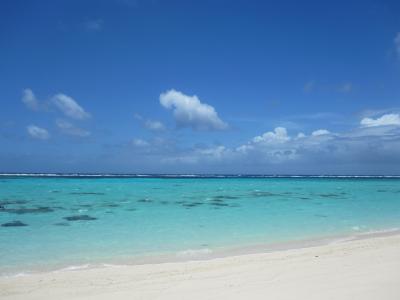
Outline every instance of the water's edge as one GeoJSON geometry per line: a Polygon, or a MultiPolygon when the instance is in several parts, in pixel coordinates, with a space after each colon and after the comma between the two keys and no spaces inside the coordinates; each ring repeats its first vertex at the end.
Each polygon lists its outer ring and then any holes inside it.
{"type": "Polygon", "coordinates": [[[334,244],[338,244],[361,240],[383,237],[400,236],[400,228],[389,228],[389,229],[371,232],[361,232],[353,234],[340,235],[325,237],[268,244],[259,244],[233,247],[210,249],[206,248],[200,249],[190,249],[174,253],[170,253],[161,255],[139,256],[122,259],[118,258],[106,262],[92,263],[87,263],[78,265],[60,266],[41,266],[40,268],[26,272],[4,273],[0,271],[0,278],[5,278],[25,276],[29,276],[39,274],[63,272],[70,272],[87,269],[92,269],[107,268],[121,266],[150,265],[169,263],[183,263],[193,261],[204,261],[229,257],[252,255],[284,251],[317,247],[334,244]]]}

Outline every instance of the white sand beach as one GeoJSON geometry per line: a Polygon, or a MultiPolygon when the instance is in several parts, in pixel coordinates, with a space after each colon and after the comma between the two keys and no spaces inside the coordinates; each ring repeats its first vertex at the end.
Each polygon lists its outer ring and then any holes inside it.
{"type": "Polygon", "coordinates": [[[110,267],[43,273],[25,276],[0,278],[0,299],[159,299],[278,299],[282,300],[293,299],[361,299],[366,300],[371,299],[400,300],[400,234],[391,236],[375,237],[307,248],[278,251],[270,253],[252,254],[198,261],[110,267]]]}

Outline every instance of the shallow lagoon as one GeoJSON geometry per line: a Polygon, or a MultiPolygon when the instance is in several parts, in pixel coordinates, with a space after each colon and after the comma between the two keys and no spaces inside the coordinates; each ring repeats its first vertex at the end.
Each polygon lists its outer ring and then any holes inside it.
{"type": "Polygon", "coordinates": [[[166,254],[173,256],[186,256],[190,259],[197,255],[212,253],[215,249],[286,242],[349,235],[400,228],[400,178],[317,178],[310,177],[282,178],[247,178],[145,177],[28,177],[2,176],[0,180],[0,267],[0,273],[27,272],[40,269],[54,269],[77,265],[122,262],[145,256],[155,257],[166,254]]]}

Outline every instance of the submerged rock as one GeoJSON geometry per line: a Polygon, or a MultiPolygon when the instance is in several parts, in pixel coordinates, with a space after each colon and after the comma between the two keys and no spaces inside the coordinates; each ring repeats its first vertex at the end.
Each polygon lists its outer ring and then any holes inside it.
{"type": "Polygon", "coordinates": [[[72,192],[68,194],[75,195],[105,195],[105,193],[99,192],[72,192]]]}
{"type": "Polygon", "coordinates": [[[21,204],[26,204],[29,202],[25,200],[2,200],[1,202],[0,200],[0,205],[2,206],[6,205],[21,204]]]}
{"type": "Polygon", "coordinates": [[[226,203],[214,202],[212,203],[208,203],[211,205],[220,207],[225,206],[225,207],[230,205],[226,203]]]}
{"type": "Polygon", "coordinates": [[[332,193],[327,193],[325,194],[319,194],[320,197],[331,198],[341,197],[339,196],[341,195],[332,193]]]}
{"type": "Polygon", "coordinates": [[[153,201],[147,198],[143,199],[140,199],[136,201],[138,202],[145,203],[149,203],[153,202],[153,201]]]}
{"type": "Polygon", "coordinates": [[[45,213],[49,213],[54,211],[52,208],[48,207],[27,208],[22,207],[23,208],[19,208],[13,209],[15,208],[9,209],[3,209],[2,211],[15,214],[26,214],[45,213]]]}
{"type": "Polygon", "coordinates": [[[237,199],[241,198],[237,196],[223,195],[217,195],[219,196],[215,196],[213,199],[214,201],[223,200],[230,200],[237,199]]]}
{"type": "Polygon", "coordinates": [[[89,216],[90,215],[76,215],[72,216],[64,217],[65,220],[70,221],[82,221],[80,220],[84,221],[97,220],[97,218],[89,216]]]}
{"type": "Polygon", "coordinates": [[[5,227],[19,227],[28,226],[28,225],[20,221],[14,221],[10,222],[4,223],[0,226],[5,227]]]}
{"type": "Polygon", "coordinates": [[[269,197],[278,196],[282,196],[282,194],[274,193],[266,191],[256,191],[252,193],[251,192],[251,196],[256,197],[269,197]]]}
{"type": "Polygon", "coordinates": [[[184,207],[189,208],[199,206],[204,204],[205,203],[198,202],[194,202],[192,203],[186,203],[181,205],[184,207]]]}
{"type": "Polygon", "coordinates": [[[119,207],[119,205],[117,204],[105,204],[104,207],[119,207]]]}
{"type": "Polygon", "coordinates": [[[320,214],[316,214],[313,216],[322,218],[326,218],[329,216],[321,214],[320,214]]]}
{"type": "Polygon", "coordinates": [[[58,226],[69,226],[69,223],[65,222],[58,222],[60,223],[56,223],[53,225],[58,226]]]}

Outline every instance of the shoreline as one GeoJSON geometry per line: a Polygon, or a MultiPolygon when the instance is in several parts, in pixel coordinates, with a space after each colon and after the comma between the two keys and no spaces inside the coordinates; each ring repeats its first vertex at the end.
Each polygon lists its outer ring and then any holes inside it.
{"type": "Polygon", "coordinates": [[[225,296],[234,299],[264,299],[267,295],[275,299],[302,299],[302,295],[308,299],[376,299],[380,297],[386,299],[400,299],[400,234],[391,232],[328,244],[269,252],[235,255],[204,260],[194,260],[183,262],[171,262],[137,265],[122,265],[72,270],[65,270],[32,274],[28,276],[0,277],[0,299],[43,299],[51,296],[57,299],[107,299],[114,297],[121,299],[220,299],[225,296]]]}
{"type": "Polygon", "coordinates": [[[128,258],[118,257],[111,258],[104,261],[63,264],[54,264],[42,266],[36,266],[30,270],[0,273],[0,278],[15,278],[50,273],[55,273],[67,271],[98,269],[102,269],[116,267],[126,267],[161,264],[176,263],[184,263],[196,261],[205,261],[240,256],[272,253],[284,251],[297,250],[343,243],[380,237],[400,236],[400,228],[388,228],[383,230],[360,232],[355,232],[352,234],[344,234],[303,239],[280,242],[252,244],[235,246],[231,246],[212,248],[206,248],[187,249],[175,252],[159,254],[133,256],[128,258]]]}

